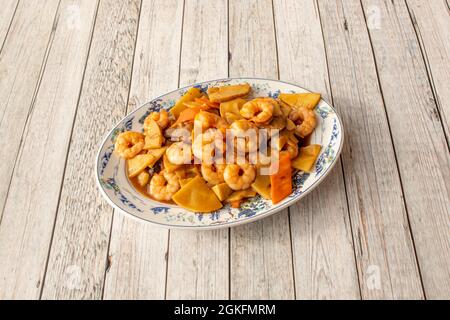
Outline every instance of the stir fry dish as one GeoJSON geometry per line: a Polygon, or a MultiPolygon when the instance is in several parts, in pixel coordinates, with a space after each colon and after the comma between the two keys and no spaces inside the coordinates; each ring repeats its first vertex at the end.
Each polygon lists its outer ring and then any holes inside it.
{"type": "Polygon", "coordinates": [[[318,93],[280,94],[276,99],[269,97],[260,97],[249,99],[252,89],[248,83],[209,88],[206,93],[195,87],[188,90],[171,109],[150,113],[144,122],[142,132],[123,132],[116,138],[115,153],[126,161],[127,174],[134,187],[147,197],[157,201],[173,204],[197,213],[208,213],[218,210],[228,203],[235,208],[239,208],[247,200],[258,195],[277,204],[290,195],[293,190],[292,177],[299,172],[311,172],[321,150],[321,145],[309,145],[309,138],[317,126],[317,120],[314,110],[322,97],[318,93]]]}

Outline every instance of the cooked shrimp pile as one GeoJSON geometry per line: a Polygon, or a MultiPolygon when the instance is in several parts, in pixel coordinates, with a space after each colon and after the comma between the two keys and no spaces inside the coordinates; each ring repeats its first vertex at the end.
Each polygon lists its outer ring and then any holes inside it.
{"type": "Polygon", "coordinates": [[[300,171],[311,172],[321,149],[319,145],[304,145],[317,126],[317,121],[314,109],[320,101],[320,94],[311,93],[295,94],[280,94],[277,99],[266,97],[248,98],[251,94],[251,86],[247,84],[235,85],[209,88],[207,94],[196,88],[191,88],[170,111],[163,110],[149,114],[144,121],[142,133],[129,131],[119,134],[114,145],[116,154],[126,160],[128,177],[141,192],[155,200],[173,203],[194,212],[204,213],[216,211],[228,203],[234,208],[238,208],[248,199],[258,195],[275,203],[280,202],[292,193],[292,176],[300,171]]]}

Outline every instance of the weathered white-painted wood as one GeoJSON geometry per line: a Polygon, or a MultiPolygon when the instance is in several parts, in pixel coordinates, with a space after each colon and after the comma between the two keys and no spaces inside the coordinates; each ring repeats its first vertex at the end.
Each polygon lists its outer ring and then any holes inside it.
{"type": "MultiPolygon", "coordinates": [[[[232,299],[293,299],[295,296],[288,212],[284,211],[261,221],[231,229],[230,273],[231,277],[230,290],[232,299]]],[[[251,76],[273,78],[278,78],[276,44],[275,37],[272,4],[270,0],[258,1],[246,1],[244,6],[241,1],[229,0],[229,21],[230,76],[251,76]]]]}
{"type": "MultiPolygon", "coordinates": [[[[229,250],[228,229],[213,231],[196,231],[174,230],[170,232],[169,252],[167,282],[167,299],[229,299],[229,250]]],[[[212,1],[200,0],[198,1],[186,1],[184,18],[182,52],[181,59],[180,86],[188,85],[196,82],[227,77],[228,73],[228,41],[227,0],[212,1]]]]}
{"type": "Polygon", "coordinates": [[[65,175],[43,291],[43,299],[98,299],[102,296],[112,215],[112,209],[102,198],[97,189],[93,174],[96,154],[99,142],[108,130],[123,117],[127,103],[140,5],[138,0],[119,1],[111,0],[101,0],[99,6],[94,33],[72,137],[65,175]]]}
{"type": "Polygon", "coordinates": [[[5,42],[0,57],[0,137],[0,150],[2,150],[2,160],[0,164],[0,210],[3,210],[13,170],[24,128],[41,74],[41,68],[44,62],[58,4],[58,0],[51,0],[43,2],[38,0],[20,3],[10,29],[10,33],[5,42]]]}
{"type": "Polygon", "coordinates": [[[436,103],[441,115],[448,140],[450,138],[450,69],[449,65],[450,59],[450,18],[447,3],[440,1],[430,1],[408,0],[409,10],[422,50],[436,98],[436,103]]]}
{"type": "Polygon", "coordinates": [[[2,4],[2,8],[0,12],[0,52],[2,47],[2,46],[6,37],[17,7],[18,5],[18,1],[20,0],[3,0],[1,6],[2,4]]]}
{"type": "Polygon", "coordinates": [[[381,29],[371,28],[369,30],[379,73],[379,77],[389,119],[405,196],[405,199],[423,281],[426,297],[433,299],[438,298],[443,299],[450,298],[450,209],[450,157],[444,133],[418,41],[405,3],[394,1],[364,1],[364,9],[371,6],[380,8],[381,22],[381,29]]]}
{"type": "MultiPolygon", "coordinates": [[[[351,230],[341,163],[339,162],[325,182],[310,195],[290,208],[290,220],[291,224],[296,295],[297,299],[359,299],[360,295],[351,230]]],[[[300,1],[290,0],[275,0],[274,5],[280,73],[280,79],[298,84],[316,92],[320,92],[327,101],[331,100],[327,65],[318,8],[315,0],[300,1]]]]}
{"type": "Polygon", "coordinates": [[[423,298],[419,273],[403,200],[403,195],[382,97],[378,83],[377,74],[363,13],[360,2],[356,0],[333,2],[320,0],[319,5],[325,41],[333,100],[343,119],[346,135],[342,158],[356,254],[362,297],[366,299],[423,298]]]}
{"type": "MultiPolygon", "coordinates": [[[[133,220],[124,216],[119,212],[115,212],[111,238],[110,252],[111,266],[107,272],[104,296],[105,299],[164,299],[165,293],[168,238],[168,231],[145,223],[133,220]]],[[[183,7],[183,1],[171,0],[162,0],[152,1],[144,0],[142,5],[130,95],[129,112],[152,98],[176,88],[178,84],[180,50],[183,7]]]]}
{"type": "Polygon", "coordinates": [[[42,79],[24,134],[6,203],[0,228],[0,271],[0,299],[11,298],[34,299],[39,297],[49,249],[70,137],[85,66],[97,4],[94,0],[63,0],[60,6],[58,14],[55,34],[42,79]],[[76,19],[72,20],[74,13],[76,11],[76,19]]]}

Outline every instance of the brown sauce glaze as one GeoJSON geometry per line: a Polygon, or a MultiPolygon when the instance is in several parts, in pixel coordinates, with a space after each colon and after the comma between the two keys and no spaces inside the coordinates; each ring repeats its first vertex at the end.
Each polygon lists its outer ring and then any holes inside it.
{"type": "MultiPolygon", "coordinates": [[[[142,187],[139,183],[137,177],[131,178],[128,177],[128,179],[131,184],[134,188],[136,190],[142,195],[154,201],[166,204],[174,205],[176,204],[172,201],[163,201],[157,200],[150,195],[148,191],[149,184],[146,185],[148,186],[142,187]]],[[[128,170],[127,167],[126,170],[128,170]]]]}

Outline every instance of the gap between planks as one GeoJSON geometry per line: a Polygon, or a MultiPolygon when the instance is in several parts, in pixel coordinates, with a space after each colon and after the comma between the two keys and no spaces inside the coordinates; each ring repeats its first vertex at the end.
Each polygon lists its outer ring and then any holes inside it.
{"type": "Polygon", "coordinates": [[[13,21],[19,4],[19,0],[4,0],[8,3],[4,4],[3,5],[0,15],[0,55],[2,51],[7,38],[13,21]]]}
{"type": "MultiPolygon", "coordinates": [[[[55,140],[47,139],[45,145],[41,146],[42,130],[36,130],[36,126],[45,121],[51,121],[57,112],[48,118],[44,108],[48,105],[52,107],[59,104],[62,95],[65,100],[75,111],[78,97],[76,88],[81,82],[84,63],[82,59],[87,59],[87,51],[73,50],[75,57],[64,52],[65,60],[60,57],[62,42],[67,41],[65,49],[69,46],[73,46],[78,49],[80,45],[87,48],[92,30],[90,20],[86,23],[87,27],[83,30],[67,29],[68,25],[62,24],[58,27],[57,22],[67,13],[61,11],[67,7],[58,4],[52,29],[51,44],[49,43],[38,86],[34,94],[32,111],[29,112],[26,124],[26,132],[21,141],[17,170],[23,170],[14,173],[11,192],[8,196],[8,201],[5,205],[8,210],[5,214],[6,221],[0,227],[2,240],[18,232],[23,234],[20,244],[21,249],[20,253],[16,251],[16,247],[10,246],[7,251],[11,257],[10,263],[4,263],[15,269],[15,274],[8,278],[16,282],[15,289],[10,291],[16,297],[39,297],[39,292],[45,276],[46,263],[51,241],[54,216],[51,202],[57,203],[64,170],[63,165],[66,154],[65,150],[74,117],[67,116],[67,109],[64,115],[68,119],[66,123],[57,117],[55,123],[50,123],[47,135],[51,137],[59,137],[55,140]],[[30,147],[36,151],[35,160],[52,163],[52,155],[57,164],[56,168],[40,170],[30,170],[24,166],[21,156],[30,152],[30,147]],[[71,80],[80,78],[79,82],[74,82],[74,93],[64,92],[71,88],[71,82],[60,80],[65,73],[58,69],[63,67],[72,68],[71,80]],[[23,192],[22,184],[34,186],[42,183],[41,177],[45,182],[45,187],[40,187],[36,192],[23,192]],[[36,195],[42,190],[49,188],[50,197],[36,195]],[[9,213],[12,209],[14,213],[14,219],[10,220],[9,213]],[[47,172],[53,175],[47,181],[45,176],[47,172]],[[61,59],[59,64],[53,63],[56,59],[61,59]],[[77,59],[80,60],[82,66],[78,67],[77,59]],[[63,130],[56,135],[54,130],[63,130]],[[39,244],[39,250],[32,248],[39,244]],[[29,203],[33,203],[31,212],[29,203]],[[39,131],[39,138],[35,137],[39,131]],[[27,274],[21,278],[20,274],[27,274]],[[49,147],[50,151],[44,149],[49,147]],[[79,76],[75,77],[78,71],[79,76]]],[[[84,5],[81,17],[91,19],[95,10],[95,3],[84,5]]],[[[63,0],[64,5],[70,2],[63,0]]]]}

